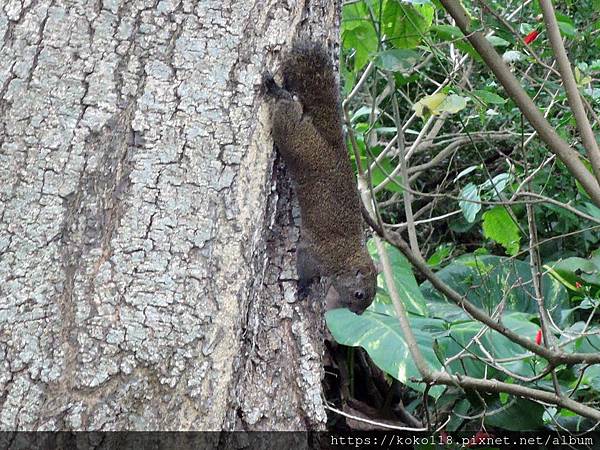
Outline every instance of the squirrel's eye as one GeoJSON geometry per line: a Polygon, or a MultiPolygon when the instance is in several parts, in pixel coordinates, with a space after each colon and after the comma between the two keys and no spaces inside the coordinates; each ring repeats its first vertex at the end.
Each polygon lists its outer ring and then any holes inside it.
{"type": "Polygon", "coordinates": [[[354,295],[356,299],[361,300],[363,299],[365,295],[363,291],[362,290],[358,290],[354,292],[354,295]]]}

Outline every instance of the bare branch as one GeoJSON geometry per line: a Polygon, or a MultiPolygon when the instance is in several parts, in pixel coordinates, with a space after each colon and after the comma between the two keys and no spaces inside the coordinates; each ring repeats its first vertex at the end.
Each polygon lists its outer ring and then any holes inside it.
{"type": "MultiPolygon", "coordinates": [[[[404,137],[401,123],[397,98],[392,92],[392,105],[395,124],[398,131],[398,144],[399,164],[402,178],[410,187],[410,182],[408,178],[407,161],[404,143],[404,137]]],[[[409,240],[412,250],[418,257],[423,258],[419,247],[414,221],[412,205],[412,194],[408,191],[403,191],[404,209],[408,228],[409,240]]],[[[388,82],[390,86],[395,86],[395,80],[391,72],[388,76],[388,82]]]]}

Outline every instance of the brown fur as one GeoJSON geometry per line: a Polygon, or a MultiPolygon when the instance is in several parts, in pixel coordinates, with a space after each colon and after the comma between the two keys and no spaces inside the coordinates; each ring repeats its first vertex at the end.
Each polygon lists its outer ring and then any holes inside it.
{"type": "Polygon", "coordinates": [[[327,307],[348,307],[355,312],[362,313],[371,303],[375,294],[376,282],[376,270],[365,246],[359,198],[354,175],[348,156],[343,136],[336,77],[328,56],[320,45],[304,43],[295,45],[282,61],[283,87],[279,87],[270,75],[264,77],[264,86],[269,98],[274,143],[284,160],[295,185],[301,212],[301,240],[297,251],[298,269],[301,290],[307,288],[311,281],[320,276],[331,276],[338,298],[327,307]]]}

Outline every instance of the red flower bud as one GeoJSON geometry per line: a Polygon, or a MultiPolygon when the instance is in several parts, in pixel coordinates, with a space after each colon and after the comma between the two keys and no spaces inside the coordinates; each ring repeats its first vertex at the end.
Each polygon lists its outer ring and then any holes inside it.
{"type": "Polygon", "coordinates": [[[493,435],[488,433],[483,430],[479,430],[471,439],[470,437],[469,443],[465,446],[468,447],[472,447],[486,444],[486,440],[490,438],[493,438],[493,435]]]}
{"type": "Polygon", "coordinates": [[[530,44],[534,41],[535,41],[539,34],[540,34],[539,31],[535,30],[533,30],[533,31],[526,35],[526,36],[524,39],[525,44],[530,44]]]}
{"type": "Polygon", "coordinates": [[[541,345],[542,341],[542,331],[540,328],[537,333],[535,338],[535,342],[537,345],[541,345]]]}
{"type": "Polygon", "coordinates": [[[441,442],[445,445],[449,444],[449,436],[447,432],[446,431],[442,431],[440,432],[441,442]]]}
{"type": "Polygon", "coordinates": [[[575,287],[578,289],[580,289],[584,286],[578,281],[576,281],[575,283],[575,287]]]}

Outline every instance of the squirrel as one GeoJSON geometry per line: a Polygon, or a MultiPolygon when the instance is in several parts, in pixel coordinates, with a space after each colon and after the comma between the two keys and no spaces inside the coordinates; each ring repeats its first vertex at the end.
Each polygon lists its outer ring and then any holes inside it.
{"type": "Polygon", "coordinates": [[[330,277],[331,285],[327,294],[327,310],[346,307],[359,315],[372,303],[376,289],[377,270],[366,248],[359,196],[352,167],[348,157],[343,134],[336,76],[327,52],[319,43],[296,42],[283,58],[280,69],[283,79],[282,87],[278,85],[270,73],[264,73],[262,82],[271,117],[273,141],[291,176],[300,207],[300,239],[296,253],[300,295],[306,294],[313,281],[323,276],[330,277]]]}

